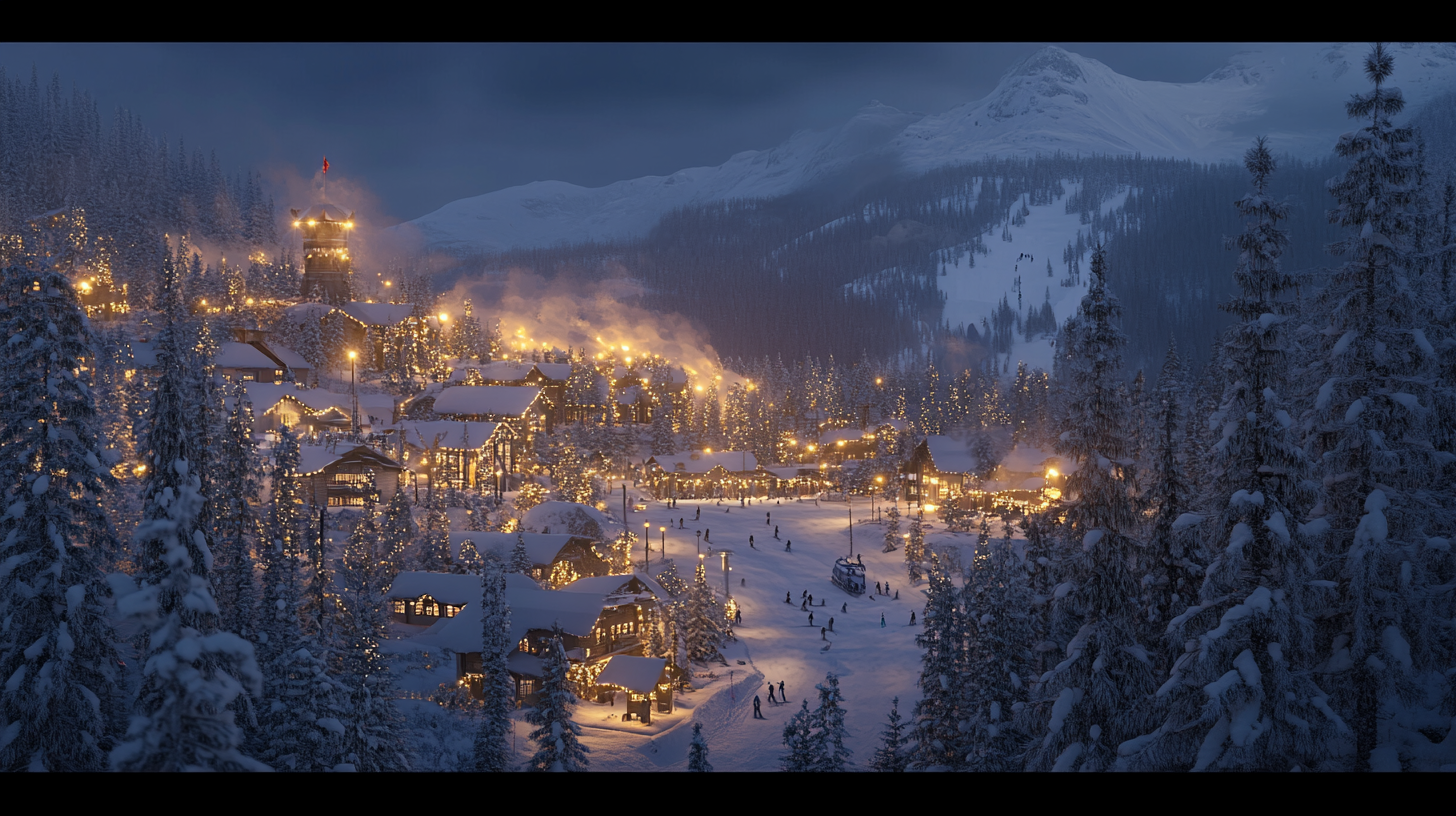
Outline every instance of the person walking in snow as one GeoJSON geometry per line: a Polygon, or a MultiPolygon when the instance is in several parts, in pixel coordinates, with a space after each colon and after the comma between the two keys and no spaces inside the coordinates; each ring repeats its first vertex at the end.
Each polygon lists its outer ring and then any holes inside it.
{"type": "Polygon", "coordinates": [[[881,594],[881,586],[880,582],[876,582],[876,590],[875,595],[881,594]]]}
{"type": "Polygon", "coordinates": [[[834,618],[830,617],[828,623],[828,630],[833,632],[834,618]]]}
{"type": "Polygon", "coordinates": [[[754,536],[750,534],[749,539],[750,547],[756,549],[754,546],[754,536]]]}
{"type": "Polygon", "coordinates": [[[821,640],[827,641],[826,631],[825,627],[821,627],[821,640]]]}
{"type": "Polygon", "coordinates": [[[884,613],[882,613],[881,618],[880,624],[881,628],[885,628],[886,627],[886,623],[884,613]]]}
{"type": "Polygon", "coordinates": [[[803,599],[801,602],[801,611],[808,611],[807,600],[803,599]]]}
{"type": "Polygon", "coordinates": [[[767,511],[766,514],[766,526],[770,524],[771,523],[770,518],[771,520],[771,511],[767,511]]]}
{"type": "Polygon", "coordinates": [[[786,543],[785,551],[787,552],[791,552],[791,547],[792,543],[789,539],[786,543]]]}
{"type": "Polygon", "coordinates": [[[910,625],[915,625],[916,621],[916,615],[914,611],[912,611],[910,619],[910,625]]]}
{"type": "Polygon", "coordinates": [[[808,613],[808,623],[812,628],[814,618],[815,617],[812,611],[808,613]]]}
{"type": "Polygon", "coordinates": [[[697,506],[695,513],[695,521],[700,520],[701,512],[701,508],[697,506]]]}
{"type": "Polygon", "coordinates": [[[774,685],[771,681],[768,684],[768,698],[770,703],[776,702],[775,697],[775,692],[774,685]]]}
{"type": "Polygon", "coordinates": [[[888,582],[889,581],[885,581],[883,594],[888,595],[891,593],[890,586],[888,582]]]}
{"type": "Polygon", "coordinates": [[[785,685],[784,681],[780,681],[778,685],[781,699],[786,701],[786,693],[784,689],[785,685]]]}
{"type": "Polygon", "coordinates": [[[897,600],[898,600],[898,590],[896,590],[894,594],[894,599],[897,600]]]}
{"type": "Polygon", "coordinates": [[[787,604],[791,604],[791,591],[787,592],[786,591],[786,596],[785,603],[787,604]]]}
{"type": "Polygon", "coordinates": [[[809,606],[813,606],[813,598],[812,594],[809,594],[807,598],[809,606]]]}
{"type": "Polygon", "coordinates": [[[779,541],[779,527],[775,524],[774,531],[774,538],[779,541]]]}
{"type": "Polygon", "coordinates": [[[754,718],[761,719],[767,719],[762,715],[761,708],[761,700],[759,696],[755,695],[753,703],[754,718]]]}
{"type": "Polygon", "coordinates": [[[741,607],[735,610],[735,624],[741,626],[742,622],[741,607]]]}
{"type": "Polygon", "coordinates": [[[841,614],[847,613],[847,602],[843,604],[842,605],[841,614]]]}

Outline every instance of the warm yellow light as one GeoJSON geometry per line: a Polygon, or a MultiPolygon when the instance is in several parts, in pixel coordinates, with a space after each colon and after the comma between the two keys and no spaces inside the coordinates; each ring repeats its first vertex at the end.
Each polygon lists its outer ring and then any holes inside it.
{"type": "Polygon", "coordinates": [[[703,389],[701,385],[697,385],[699,386],[695,386],[695,390],[700,393],[703,389]]]}
{"type": "MultiPolygon", "coordinates": [[[[629,347],[625,344],[623,344],[621,348],[623,352],[629,351],[629,347]]],[[[630,359],[629,357],[629,361],[630,363],[630,359]]]]}
{"type": "Polygon", "coordinates": [[[347,229],[350,229],[355,225],[350,221],[344,223],[344,227],[347,229]]]}
{"type": "Polygon", "coordinates": [[[357,352],[352,350],[348,351],[348,357],[352,360],[357,358],[357,352]]]}
{"type": "Polygon", "coordinates": [[[704,452],[708,454],[711,454],[712,450],[711,448],[705,448],[704,452]]]}
{"type": "Polygon", "coordinates": [[[883,477],[881,476],[876,476],[876,482],[879,483],[883,483],[883,477]]]}
{"type": "Polygon", "coordinates": [[[882,378],[876,378],[876,385],[878,385],[882,384],[882,378]]]}
{"type": "Polygon", "coordinates": [[[310,220],[306,223],[311,227],[316,225],[316,221],[314,220],[310,220]]]}
{"type": "Polygon", "coordinates": [[[388,287],[392,286],[392,281],[384,281],[384,286],[388,287]]]}
{"type": "Polygon", "coordinates": [[[201,305],[205,306],[207,305],[207,301],[206,299],[202,299],[201,301],[201,305]]]}
{"type": "Polygon", "coordinates": [[[839,440],[836,444],[841,447],[845,445],[845,440],[839,440]]]}
{"type": "Polygon", "coordinates": [[[247,298],[245,302],[247,306],[248,305],[253,305],[255,301],[254,300],[253,298],[247,298]]]}
{"type": "Polygon", "coordinates": [[[296,228],[300,226],[300,222],[298,221],[294,221],[292,225],[296,228]]]}
{"type": "Polygon", "coordinates": [[[1047,478],[1056,478],[1059,474],[1055,468],[1052,468],[1047,471],[1047,478]]]}
{"type": "Polygon", "coordinates": [[[439,314],[439,319],[442,323],[448,321],[449,317],[447,313],[443,312],[439,314]]]}

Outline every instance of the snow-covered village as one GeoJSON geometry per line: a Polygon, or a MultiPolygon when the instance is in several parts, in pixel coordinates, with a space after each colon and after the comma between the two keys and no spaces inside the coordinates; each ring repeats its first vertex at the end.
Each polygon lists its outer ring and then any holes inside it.
{"type": "Polygon", "coordinates": [[[381,45],[0,44],[0,768],[6,771],[583,772],[1456,771],[1456,47],[1449,44],[381,45]]]}

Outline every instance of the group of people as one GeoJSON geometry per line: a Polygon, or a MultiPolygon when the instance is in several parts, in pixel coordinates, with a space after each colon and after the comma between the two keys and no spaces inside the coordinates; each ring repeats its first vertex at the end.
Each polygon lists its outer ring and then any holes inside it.
{"type": "MultiPolygon", "coordinates": [[[[768,698],[770,703],[782,703],[787,701],[784,681],[780,681],[777,686],[778,698],[775,698],[775,685],[772,681],[767,684],[768,692],[768,698]]],[[[754,717],[758,719],[767,719],[762,715],[761,708],[761,698],[756,694],[753,701],[754,717]]]]}

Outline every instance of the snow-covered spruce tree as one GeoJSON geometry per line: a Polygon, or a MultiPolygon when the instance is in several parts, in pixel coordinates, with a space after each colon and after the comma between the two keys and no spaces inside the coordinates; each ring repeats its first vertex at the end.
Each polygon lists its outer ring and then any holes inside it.
{"type": "Polygon", "coordinates": [[[925,559],[923,526],[923,510],[919,510],[911,517],[909,535],[904,548],[904,553],[908,578],[912,584],[918,583],[921,578],[922,565],[925,559]]]}
{"type": "Polygon", "coordinates": [[[100,570],[104,549],[119,549],[101,502],[116,483],[102,461],[93,394],[79,372],[81,360],[92,357],[86,320],[69,282],[55,271],[12,268],[4,271],[4,305],[0,307],[7,344],[0,362],[0,393],[5,394],[6,410],[0,415],[1,485],[6,512],[0,523],[0,675],[8,680],[0,690],[0,770],[98,770],[106,767],[106,754],[120,726],[118,655],[105,601],[111,597],[100,570]]]}
{"type": "Polygon", "coordinates": [[[1053,603],[1052,640],[1066,643],[1066,658],[1041,678],[1036,696],[1025,707],[1020,725],[1034,741],[1027,757],[1027,770],[1108,769],[1114,760],[1113,747],[1143,731],[1134,706],[1156,688],[1146,651],[1138,641],[1136,561],[1140,547],[1132,537],[1139,524],[1130,485],[1135,464],[1123,433],[1125,406],[1117,399],[1123,374],[1122,350],[1128,341],[1118,325],[1122,307],[1107,289],[1105,257],[1101,246],[1093,252],[1089,288],[1069,332],[1069,381],[1065,426],[1056,449],[1078,465],[1067,481],[1062,548],[1064,555],[1062,581],[1053,603]]]}
{"type": "Polygon", "coordinates": [[[263,526],[255,508],[259,501],[260,488],[256,447],[252,437],[252,411],[244,389],[239,383],[232,390],[232,406],[228,415],[226,433],[220,440],[222,454],[219,458],[220,472],[213,501],[217,506],[213,515],[217,519],[218,565],[216,587],[221,627],[250,640],[255,640],[260,601],[253,552],[263,526]]]}
{"type": "Polygon", "coordinates": [[[378,648],[379,642],[387,636],[389,623],[385,597],[396,572],[390,568],[377,522],[375,501],[378,495],[373,472],[369,471],[365,486],[362,516],[351,532],[338,563],[336,579],[339,588],[336,642],[344,675],[356,677],[368,672],[361,655],[378,648]]]}
{"type": "Polygon", "coordinates": [[[1275,163],[1262,137],[1245,155],[1245,165],[1253,177],[1253,191],[1235,204],[1247,227],[1234,243],[1240,251],[1234,275],[1239,291],[1223,308],[1239,320],[1223,337],[1226,389],[1213,422],[1224,430],[1209,471],[1215,483],[1210,506],[1218,521],[1210,533],[1217,555],[1209,566],[1197,606],[1173,618],[1167,629],[1173,640],[1187,645],[1157,697],[1167,698],[1168,719],[1153,733],[1129,741],[1119,749],[1129,767],[1158,770],[1219,768],[1274,771],[1315,768],[1335,751],[1345,728],[1309,675],[1313,660],[1307,589],[1315,553],[1296,523],[1307,466],[1278,390],[1287,384],[1290,352],[1284,324],[1293,311],[1294,278],[1281,270],[1279,260],[1289,238],[1280,225],[1288,209],[1268,196],[1267,185],[1275,163]]]}
{"type": "Polygon", "coordinates": [[[922,696],[914,707],[912,766],[919,770],[959,770],[964,768],[964,755],[961,751],[963,712],[959,709],[961,673],[965,664],[965,644],[962,612],[957,602],[957,592],[949,577],[941,567],[938,557],[932,554],[927,600],[922,619],[923,630],[916,636],[916,642],[924,651],[918,683],[922,696]]]}
{"type": "Polygon", "coordinates": [[[586,472],[587,462],[574,442],[569,441],[563,446],[560,458],[552,470],[555,487],[555,498],[561,501],[581,503],[589,503],[591,499],[591,480],[586,472]]]}
{"type": "Polygon", "coordinates": [[[706,742],[701,733],[702,726],[701,722],[694,722],[693,727],[693,734],[688,753],[688,764],[687,771],[692,772],[710,772],[714,769],[708,759],[708,748],[706,742]]]}
{"type": "MultiPolygon", "coordinates": [[[[1192,507],[1192,488],[1186,478],[1182,462],[1183,431],[1182,424],[1182,366],[1172,338],[1153,396],[1153,419],[1149,486],[1143,502],[1156,509],[1141,585],[1145,619],[1152,632],[1161,636],[1169,620],[1185,611],[1195,600],[1200,580],[1201,567],[1193,561],[1191,533],[1174,530],[1175,521],[1192,507]]],[[[1171,661],[1154,660],[1162,671],[1171,661]]]]}
{"type": "Polygon", "coordinates": [[[1024,569],[1013,548],[1009,523],[1001,540],[986,540],[986,557],[980,558],[965,591],[965,614],[975,620],[975,637],[969,640],[963,686],[963,700],[971,721],[966,760],[971,771],[1008,771],[1020,769],[1019,753],[1025,737],[1015,727],[1012,712],[1027,700],[1027,678],[1030,661],[1029,646],[1035,641],[1030,619],[1031,595],[1024,569]]]}
{"type": "Polygon", "coordinates": [[[520,512],[524,513],[539,504],[547,500],[547,492],[543,486],[533,481],[529,481],[522,485],[513,503],[520,512]]]}
{"type": "Polygon", "coordinates": [[[510,559],[507,565],[507,572],[529,576],[533,576],[534,564],[527,552],[523,533],[518,531],[517,539],[512,549],[510,559]]]}
{"type": "Polygon", "coordinates": [[[347,690],[330,672],[324,660],[314,654],[312,641],[302,635],[297,617],[291,615],[274,623],[269,634],[273,657],[263,668],[266,680],[266,692],[260,709],[256,739],[256,756],[278,770],[301,771],[328,771],[343,763],[345,724],[349,716],[347,690]]]}
{"type": "Polygon", "coordinates": [[[651,431],[651,451],[654,456],[670,454],[676,452],[676,445],[669,413],[665,410],[660,410],[652,420],[651,431]]]}
{"type": "Polygon", "coordinates": [[[701,560],[696,568],[694,581],[688,592],[684,633],[689,660],[700,662],[721,658],[721,648],[724,642],[731,639],[732,635],[723,610],[706,580],[706,570],[701,560]]]}
{"type": "Polygon", "coordinates": [[[896,502],[886,509],[884,514],[887,522],[884,537],[884,545],[883,552],[887,553],[892,552],[900,547],[899,518],[898,503],[896,502]]]}
{"type": "Polygon", "coordinates": [[[391,498],[380,525],[380,552],[391,582],[402,568],[406,551],[414,542],[417,531],[413,516],[408,492],[401,483],[391,498]]]}
{"type": "Polygon", "coordinates": [[[1391,53],[1378,43],[1364,61],[1373,91],[1352,97],[1346,106],[1350,118],[1368,120],[1368,125],[1341,136],[1335,151],[1350,167],[1327,184],[1337,204],[1328,217],[1350,233],[1328,248],[1345,262],[1330,273],[1316,303],[1323,328],[1308,369],[1310,384],[1322,383],[1305,418],[1306,444],[1324,488],[1313,515],[1327,525],[1339,566],[1338,628],[1324,668],[1337,705],[1354,731],[1358,769],[1397,767],[1396,711],[1419,700],[1421,676],[1433,667],[1434,616],[1427,613],[1429,583],[1417,554],[1441,516],[1450,516],[1449,491],[1437,475],[1451,453],[1433,448],[1430,421],[1435,386],[1434,349],[1424,334],[1428,310],[1416,295],[1412,264],[1416,171],[1413,132],[1390,121],[1405,105],[1400,90],[1385,86],[1394,68],[1391,53]]]}
{"type": "Polygon", "coordinates": [[[816,772],[841,772],[846,770],[852,751],[844,745],[847,735],[844,722],[845,713],[837,675],[831,672],[827,674],[824,682],[815,686],[819,695],[818,704],[811,719],[811,726],[814,730],[814,761],[812,770],[816,772]]]}
{"type": "Polygon", "coordinates": [[[787,772],[810,772],[815,768],[815,747],[811,727],[811,715],[806,698],[802,703],[800,711],[796,712],[785,725],[782,738],[786,751],[780,761],[780,769],[787,772]]]}
{"type": "Polygon", "coordinates": [[[591,751],[580,742],[580,727],[571,717],[577,701],[567,682],[567,660],[563,643],[564,633],[558,624],[553,627],[552,637],[546,642],[542,657],[542,682],[537,704],[526,716],[527,722],[537,728],[528,736],[537,746],[536,752],[529,761],[528,768],[534,771],[573,772],[587,770],[589,762],[585,755],[591,751]]]}
{"type": "Polygon", "coordinates": [[[474,770],[478,772],[500,772],[509,770],[511,765],[510,733],[513,728],[509,715],[514,695],[514,683],[509,673],[507,660],[515,645],[510,642],[511,610],[505,595],[507,574],[496,564],[490,564],[482,574],[482,599],[480,608],[483,628],[481,662],[483,706],[481,722],[474,743],[474,770]]]}
{"type": "Polygon", "coordinates": [[[422,532],[419,554],[416,560],[416,569],[431,572],[449,572],[452,561],[450,545],[450,522],[446,507],[444,490],[433,485],[426,506],[426,514],[424,528],[422,532]]]}
{"type": "Polygon", "coordinates": [[[881,735],[881,740],[871,760],[870,769],[877,772],[904,772],[908,767],[910,758],[905,748],[908,738],[904,735],[905,725],[898,711],[898,696],[892,699],[892,707],[881,735]]]}
{"type": "Polygon", "coordinates": [[[273,451],[273,465],[271,477],[272,496],[269,508],[267,535],[276,544],[281,545],[282,552],[296,558],[302,557],[304,551],[303,534],[306,521],[303,506],[302,487],[298,473],[300,454],[298,437],[290,427],[284,426],[279,431],[273,451]]]}
{"type": "Polygon", "coordinates": [[[175,460],[167,465],[183,480],[176,494],[169,485],[155,500],[163,515],[142,524],[136,536],[152,544],[146,551],[156,553],[168,570],[160,582],[146,585],[118,600],[118,612],[147,627],[150,633],[148,653],[143,668],[143,684],[125,740],[110,753],[111,767],[123,771],[172,771],[195,770],[248,771],[269,770],[268,766],[241,753],[242,734],[229,707],[243,692],[260,693],[262,680],[251,644],[232,633],[200,630],[189,622],[215,620],[217,612],[206,570],[211,558],[195,519],[204,502],[197,477],[189,476],[186,461],[175,460]],[[194,566],[195,558],[204,559],[201,575],[194,566]]]}

